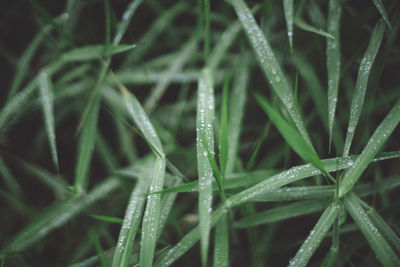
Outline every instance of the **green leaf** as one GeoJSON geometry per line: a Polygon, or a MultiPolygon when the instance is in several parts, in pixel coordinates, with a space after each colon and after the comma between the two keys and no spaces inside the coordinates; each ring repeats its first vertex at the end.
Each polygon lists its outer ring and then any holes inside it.
{"type": "Polygon", "coordinates": [[[377,128],[362,152],[357,158],[353,165],[345,174],[342,180],[339,185],[339,191],[338,197],[340,198],[350,191],[361,176],[365,169],[367,168],[371,161],[378,152],[390,135],[394,130],[400,121],[400,99],[395,104],[391,110],[377,128]]]}
{"type": "Polygon", "coordinates": [[[384,7],[381,1],[382,0],[372,0],[382,17],[390,30],[393,34],[393,28],[392,30],[391,24],[388,17],[384,7]]]}
{"type": "Polygon", "coordinates": [[[77,215],[82,211],[108,194],[116,189],[120,184],[117,178],[113,177],[110,177],[99,183],[86,195],[80,196],[76,195],[61,201],[54,204],[46,211],[42,213],[33,221],[25,227],[10,240],[0,253],[0,259],[11,253],[16,253],[22,251],[27,248],[36,243],[41,239],[57,228],[63,226],[69,220],[77,215]]]}
{"type": "Polygon", "coordinates": [[[382,41],[384,32],[384,25],[382,21],[380,21],[376,24],[366,51],[361,61],[360,66],[358,72],[357,80],[353,97],[351,105],[349,123],[348,125],[343,155],[346,156],[349,154],[350,148],[358,121],[363,107],[366,90],[367,88],[369,75],[376,56],[382,41]]]}
{"type": "Polygon", "coordinates": [[[143,209],[146,199],[146,195],[150,186],[151,178],[144,175],[144,177],[141,177],[136,185],[132,191],[127,207],[125,211],[125,215],[123,221],[120,231],[118,241],[115,249],[112,267],[124,267],[128,266],[136,234],[143,215],[143,209]]]}
{"type": "MultiPolygon", "coordinates": [[[[156,243],[158,237],[157,234],[159,221],[161,210],[161,195],[157,194],[150,194],[147,198],[147,202],[145,212],[143,217],[142,226],[141,246],[139,260],[140,260],[139,265],[142,266],[153,266],[153,260],[156,243]]],[[[154,164],[151,181],[150,193],[161,190],[164,184],[166,162],[164,157],[157,157],[154,164]]]]}
{"type": "MultiPolygon", "coordinates": [[[[62,60],[65,62],[72,62],[72,61],[76,62],[87,61],[97,59],[101,59],[106,45],[100,44],[98,45],[92,45],[76,48],[66,52],[62,56],[62,60]]],[[[128,51],[134,48],[137,45],[110,45],[108,54],[105,54],[105,57],[108,57],[112,55],[128,51]]]]}
{"type": "Polygon", "coordinates": [[[294,14],[293,7],[293,0],[284,0],[283,3],[285,16],[287,27],[287,32],[290,48],[291,52],[293,52],[293,18],[294,14]]]}
{"type": "Polygon", "coordinates": [[[217,223],[215,231],[214,255],[214,260],[213,258],[214,263],[213,266],[224,267],[230,266],[229,265],[229,237],[228,220],[227,215],[224,215],[218,223],[217,223]]]}
{"type": "Polygon", "coordinates": [[[399,266],[400,260],[387,242],[376,227],[372,222],[360,204],[358,198],[352,193],[346,195],[343,199],[344,205],[347,211],[353,219],[362,233],[365,237],[378,258],[382,262],[383,266],[399,266]]]}
{"type": "Polygon", "coordinates": [[[310,233],[307,238],[301,246],[294,257],[289,263],[289,266],[306,266],[312,256],[316,250],[319,246],[321,242],[326,235],[337,217],[339,213],[339,204],[333,203],[327,207],[310,233]]]}
{"type": "Polygon", "coordinates": [[[210,69],[204,69],[199,79],[198,86],[197,113],[196,129],[197,135],[196,139],[199,188],[199,212],[201,235],[201,257],[203,265],[207,263],[209,240],[211,226],[212,192],[213,171],[208,155],[213,156],[214,152],[213,122],[214,118],[214,105],[213,82],[211,75],[210,69]]]}
{"type": "Polygon", "coordinates": [[[49,141],[51,154],[54,165],[58,172],[59,168],[58,156],[56,144],[55,124],[54,120],[53,99],[53,87],[50,78],[46,72],[40,72],[38,79],[39,90],[41,98],[44,118],[48,139],[49,141]]]}
{"type": "Polygon", "coordinates": [[[228,137],[229,139],[228,124],[228,92],[229,82],[228,77],[226,77],[224,82],[222,95],[221,112],[220,127],[219,150],[219,158],[221,174],[223,179],[225,179],[226,173],[226,169],[228,158],[229,148],[228,137]]]}
{"type": "Polygon", "coordinates": [[[123,223],[123,219],[119,218],[120,217],[108,216],[100,215],[90,214],[89,216],[100,221],[110,223],[121,224],[123,223]]]}
{"type": "Polygon", "coordinates": [[[257,60],[265,76],[270,83],[271,86],[282,102],[292,118],[296,126],[306,142],[312,147],[312,144],[308,135],[300,114],[297,108],[294,104],[294,99],[293,92],[290,88],[274,54],[270,46],[263,33],[257,24],[252,14],[246,4],[243,0],[232,0],[231,2],[239,19],[256,54],[257,60]]]}
{"type": "Polygon", "coordinates": [[[302,201],[280,206],[242,218],[234,223],[235,228],[245,228],[252,227],[264,224],[278,222],[287,219],[293,218],[304,215],[310,214],[324,209],[328,205],[323,201],[317,200],[308,200],[302,201]]]}
{"type": "Polygon", "coordinates": [[[332,182],[336,183],[335,179],[326,171],[318,156],[313,149],[295,129],[291,126],[281,117],[279,113],[275,111],[265,98],[258,94],[254,94],[257,101],[269,117],[285,140],[299,156],[300,156],[306,161],[311,163],[319,169],[326,175],[330,178],[332,182]]]}
{"type": "Polygon", "coordinates": [[[82,193],[86,191],[88,185],[89,177],[89,170],[90,164],[94,149],[97,131],[97,127],[98,117],[100,105],[100,98],[96,97],[93,104],[89,110],[88,116],[79,139],[78,151],[77,162],[75,172],[75,186],[78,193],[82,193]]]}
{"type": "Polygon", "coordinates": [[[327,31],[335,38],[327,38],[326,54],[327,60],[328,88],[328,110],[329,140],[329,149],[331,146],[332,134],[335,116],[340,76],[341,61],[340,44],[340,32],[341,4],[341,0],[329,0],[329,7],[327,25],[327,31]]]}
{"type": "Polygon", "coordinates": [[[305,31],[307,31],[327,38],[328,39],[335,39],[335,37],[329,33],[321,29],[319,29],[307,23],[301,18],[297,16],[296,16],[294,20],[294,24],[299,28],[305,31]]]}
{"type": "Polygon", "coordinates": [[[120,21],[117,26],[116,33],[113,40],[112,44],[114,45],[118,45],[122,39],[136,10],[140,5],[143,1],[144,0],[132,0],[124,12],[120,21]]]}

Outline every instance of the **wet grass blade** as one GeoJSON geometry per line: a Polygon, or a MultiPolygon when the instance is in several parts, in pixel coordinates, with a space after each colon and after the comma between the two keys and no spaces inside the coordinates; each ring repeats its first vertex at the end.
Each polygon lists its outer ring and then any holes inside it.
{"type": "Polygon", "coordinates": [[[293,7],[293,0],[284,0],[283,3],[285,16],[287,27],[287,32],[290,48],[291,52],[293,52],[293,18],[294,14],[293,7]]]}
{"type": "Polygon", "coordinates": [[[327,25],[327,30],[335,39],[327,38],[327,45],[326,50],[327,64],[328,86],[328,110],[329,140],[329,151],[331,146],[332,134],[335,116],[337,101],[339,84],[340,76],[341,58],[340,47],[340,28],[341,8],[341,4],[340,0],[329,0],[329,7],[327,25]]]}
{"type": "MultiPolygon", "coordinates": [[[[381,216],[376,209],[370,206],[366,203],[360,199],[359,198],[360,203],[366,210],[366,212],[371,221],[376,227],[383,236],[389,243],[393,248],[397,255],[400,255],[400,239],[398,236],[392,229],[385,221],[381,216]]],[[[389,186],[392,190],[395,186],[389,186]]]]}
{"type": "Polygon", "coordinates": [[[224,82],[222,96],[221,111],[220,126],[220,130],[219,135],[220,133],[219,142],[219,159],[220,169],[222,177],[222,180],[224,180],[226,175],[226,169],[228,157],[229,150],[228,135],[229,135],[228,128],[228,95],[229,79],[230,78],[226,77],[224,82]]]}
{"type": "Polygon", "coordinates": [[[97,132],[97,127],[98,117],[100,105],[100,97],[96,97],[93,104],[90,109],[88,115],[87,119],[83,127],[79,140],[77,162],[75,172],[75,180],[74,184],[76,192],[80,194],[86,191],[88,185],[89,177],[89,172],[90,164],[94,149],[97,132]]]}
{"type": "Polygon", "coordinates": [[[112,267],[124,267],[128,266],[135,238],[141,219],[142,219],[143,209],[146,199],[146,195],[148,191],[151,181],[151,177],[141,177],[135,187],[132,191],[125,213],[124,219],[121,227],[119,236],[117,244],[115,249],[112,267]]]}
{"type": "Polygon", "coordinates": [[[294,99],[293,92],[290,88],[288,83],[268,42],[263,33],[257,24],[252,14],[246,4],[243,0],[232,0],[231,2],[240,21],[256,54],[256,57],[260,66],[271,86],[282,102],[288,111],[300,133],[308,144],[312,147],[312,144],[309,137],[300,114],[297,108],[294,104],[294,99]]]}
{"type": "Polygon", "coordinates": [[[275,111],[265,98],[258,94],[254,94],[257,101],[271,120],[285,140],[291,147],[294,151],[306,161],[311,163],[319,169],[334,183],[336,183],[335,179],[326,171],[321,161],[316,153],[313,149],[296,130],[289,125],[277,111],[275,111]]]}
{"type": "Polygon", "coordinates": [[[334,36],[332,35],[328,32],[324,31],[321,29],[315,27],[307,23],[301,18],[297,16],[296,16],[294,20],[294,24],[299,28],[305,31],[311,32],[324,37],[328,39],[334,39],[334,36]]]}
{"type": "Polygon", "coordinates": [[[108,48],[108,53],[104,53],[106,46],[102,44],[98,45],[92,45],[76,48],[73,49],[64,53],[61,58],[65,62],[81,62],[93,60],[97,59],[97,60],[102,58],[102,54],[106,58],[112,55],[122,53],[133,49],[137,45],[131,44],[133,45],[110,45],[108,48]]]}
{"type": "Polygon", "coordinates": [[[225,267],[229,266],[229,237],[228,220],[227,215],[224,215],[218,223],[217,223],[215,231],[214,255],[214,262],[213,266],[220,267],[225,267]]]}
{"type": "Polygon", "coordinates": [[[339,204],[333,203],[327,207],[310,233],[307,238],[301,246],[294,257],[289,263],[289,266],[307,266],[307,264],[314,253],[323,239],[326,235],[337,217],[339,213],[339,204]]]}
{"type": "Polygon", "coordinates": [[[201,257],[203,265],[207,265],[207,261],[211,224],[212,198],[212,192],[213,170],[208,157],[209,153],[213,158],[214,152],[214,139],[213,132],[214,110],[214,101],[213,82],[210,69],[204,69],[199,79],[198,86],[197,113],[196,129],[197,135],[196,139],[199,188],[199,211],[201,240],[201,257]]]}
{"type": "Polygon", "coordinates": [[[228,117],[229,117],[228,126],[228,141],[229,145],[228,150],[228,154],[226,166],[226,173],[228,174],[233,173],[238,153],[240,134],[242,130],[242,126],[243,118],[245,111],[245,105],[247,98],[247,87],[249,76],[249,70],[248,61],[245,60],[246,56],[242,55],[243,60],[236,72],[236,74],[233,80],[231,96],[230,95],[228,117]]]}
{"type": "Polygon", "coordinates": [[[57,148],[56,143],[55,124],[54,120],[53,99],[53,87],[50,78],[46,72],[43,72],[39,74],[38,80],[39,90],[41,98],[43,112],[46,129],[47,134],[53,163],[57,171],[59,170],[59,166],[57,148]]]}
{"type": "Polygon", "coordinates": [[[143,1],[144,0],[132,0],[129,5],[124,12],[120,21],[117,26],[117,31],[114,37],[112,44],[114,45],[118,45],[122,39],[125,33],[134,14],[137,9],[143,1]]]}
{"type": "Polygon", "coordinates": [[[46,211],[44,212],[12,238],[4,248],[0,252],[0,259],[2,259],[11,253],[16,253],[22,251],[35,243],[57,228],[63,226],[66,222],[97,201],[116,189],[120,184],[117,178],[113,177],[110,177],[99,183],[86,195],[80,196],[74,196],[54,204],[46,211]]]}
{"type": "Polygon", "coordinates": [[[345,173],[343,178],[339,186],[339,198],[343,197],[347,193],[350,191],[361,176],[364,171],[368,166],[372,160],[399,123],[400,121],[400,99],[395,104],[391,110],[377,128],[368,142],[361,154],[357,158],[352,167],[345,173]]]}
{"type": "Polygon", "coordinates": [[[326,202],[319,200],[308,200],[304,201],[301,201],[285,205],[281,205],[275,208],[268,209],[268,210],[251,215],[247,217],[242,218],[234,223],[235,228],[245,228],[252,227],[264,224],[278,222],[283,220],[292,218],[317,212],[326,208],[327,204],[326,202]]]}
{"type": "MultiPolygon", "coordinates": [[[[139,260],[139,266],[153,266],[153,260],[156,243],[158,237],[157,234],[159,221],[161,210],[161,195],[157,194],[150,194],[147,199],[146,209],[143,218],[142,225],[141,246],[139,260]]],[[[160,190],[163,188],[164,182],[166,162],[164,157],[157,157],[154,164],[152,176],[151,180],[151,184],[149,193],[155,192],[160,190]]]]}
{"type": "Polygon", "coordinates": [[[393,28],[392,30],[391,24],[388,17],[384,7],[381,1],[382,0],[372,0],[374,4],[384,20],[386,24],[392,33],[393,33],[393,28]]]}
{"type": "Polygon", "coordinates": [[[399,266],[400,261],[390,246],[370,219],[367,214],[359,203],[359,199],[352,193],[350,193],[343,198],[343,202],[346,209],[357,225],[358,227],[365,237],[378,258],[384,266],[399,266]]]}
{"type": "Polygon", "coordinates": [[[345,142],[343,155],[347,156],[349,153],[351,145],[354,135],[357,124],[363,107],[365,95],[367,88],[369,76],[371,69],[380,46],[382,41],[385,27],[383,21],[380,21],[376,24],[366,51],[361,61],[359,69],[356,83],[350,110],[350,115],[345,142]]]}
{"type": "Polygon", "coordinates": [[[173,77],[182,70],[183,66],[192,58],[192,56],[196,49],[197,45],[197,37],[195,36],[190,39],[182,48],[176,57],[170,64],[167,70],[162,77],[157,83],[153,89],[150,95],[147,99],[145,103],[144,107],[147,113],[151,113],[154,109],[161,98],[172,81],[173,77]]]}

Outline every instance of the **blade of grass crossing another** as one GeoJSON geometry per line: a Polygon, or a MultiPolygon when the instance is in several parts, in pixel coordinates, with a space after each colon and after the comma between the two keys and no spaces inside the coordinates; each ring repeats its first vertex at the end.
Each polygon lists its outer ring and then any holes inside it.
{"type": "Polygon", "coordinates": [[[212,192],[213,170],[208,157],[214,155],[214,146],[213,127],[212,127],[214,119],[214,99],[212,75],[209,68],[202,71],[198,84],[197,115],[196,127],[197,135],[196,139],[197,153],[198,176],[199,182],[199,211],[201,240],[201,256],[203,265],[207,265],[207,260],[210,234],[211,224],[212,198],[212,192]]]}
{"type": "Polygon", "coordinates": [[[391,24],[388,17],[384,7],[381,1],[382,0],[372,0],[374,4],[378,10],[388,27],[393,34],[393,28],[392,30],[391,24]]]}
{"type": "Polygon", "coordinates": [[[226,75],[223,87],[222,97],[221,110],[220,128],[219,149],[219,157],[221,176],[222,174],[222,178],[224,181],[226,174],[226,169],[228,157],[229,150],[228,135],[228,97],[229,77],[227,76],[226,75]]]}
{"type": "Polygon", "coordinates": [[[113,262],[112,265],[114,267],[124,267],[128,266],[131,254],[132,254],[132,249],[135,238],[142,216],[143,209],[146,199],[146,194],[149,188],[151,180],[150,177],[142,177],[138,182],[135,187],[132,191],[130,199],[128,205],[126,209],[124,218],[123,223],[121,227],[119,236],[117,244],[115,249],[113,262]]]}
{"type": "Polygon", "coordinates": [[[229,266],[229,239],[228,222],[228,218],[226,213],[217,224],[216,227],[215,232],[214,255],[214,262],[213,266],[218,267],[225,267],[229,266]]]}
{"type": "Polygon", "coordinates": [[[290,48],[291,52],[293,52],[293,18],[294,14],[293,7],[293,0],[283,0],[283,3],[285,16],[287,27],[287,32],[290,48]]]}
{"type": "Polygon", "coordinates": [[[345,142],[344,151],[343,155],[347,156],[349,153],[352,141],[354,136],[355,130],[363,107],[365,95],[367,88],[369,75],[374,61],[377,54],[382,41],[385,27],[383,21],[380,20],[375,26],[367,49],[361,61],[358,72],[357,80],[353,97],[350,110],[350,115],[345,142]]]}
{"type": "Polygon", "coordinates": [[[306,266],[312,256],[327,233],[337,217],[339,213],[339,204],[333,203],[328,206],[319,219],[317,223],[297,252],[293,259],[289,262],[289,266],[297,267],[306,266]]]}
{"type": "Polygon", "coordinates": [[[317,154],[312,148],[297,131],[288,124],[279,113],[275,111],[265,98],[258,94],[254,94],[257,101],[274,124],[287,143],[291,146],[294,151],[306,161],[312,163],[316,167],[323,173],[334,183],[337,181],[327,172],[317,154]]]}
{"type": "Polygon", "coordinates": [[[88,116],[83,127],[79,140],[77,162],[75,173],[75,182],[74,184],[76,192],[80,194],[86,191],[88,185],[90,164],[94,149],[97,131],[97,127],[98,117],[100,105],[100,99],[99,94],[94,100],[93,104],[89,110],[88,116]]]}
{"type": "MultiPolygon", "coordinates": [[[[156,243],[158,237],[157,234],[159,220],[161,209],[161,195],[157,194],[150,194],[147,199],[147,203],[142,223],[141,247],[140,252],[139,261],[139,265],[145,267],[149,267],[153,266],[153,260],[156,243]]],[[[157,157],[154,164],[151,184],[149,192],[150,193],[162,190],[164,184],[166,161],[164,157],[157,157]]]]}
{"type": "Polygon", "coordinates": [[[54,119],[53,102],[53,87],[50,78],[46,72],[41,72],[38,77],[39,91],[40,93],[46,130],[49,142],[52,159],[55,167],[58,172],[59,169],[58,156],[56,144],[55,123],[54,119]]]}
{"type": "Polygon", "coordinates": [[[331,144],[333,127],[337,102],[338,91],[340,76],[341,57],[340,52],[340,29],[341,7],[341,0],[329,0],[329,7],[327,25],[327,30],[335,39],[327,38],[327,45],[326,50],[327,64],[328,86],[328,110],[329,140],[329,149],[330,151],[331,144]]]}
{"type": "Polygon", "coordinates": [[[347,211],[353,219],[362,233],[365,237],[378,258],[382,262],[383,266],[400,266],[400,260],[387,242],[373,223],[364,210],[360,204],[359,199],[352,192],[343,198],[343,202],[345,207],[347,211]]]}
{"type": "Polygon", "coordinates": [[[338,192],[339,193],[338,197],[340,198],[350,191],[361,176],[364,171],[368,166],[372,160],[399,123],[400,121],[400,98],[395,104],[391,110],[377,128],[368,142],[361,154],[354,163],[352,167],[345,173],[343,179],[339,185],[338,192]]]}
{"type": "Polygon", "coordinates": [[[300,114],[297,108],[294,104],[294,100],[293,91],[291,90],[270,46],[263,33],[257,24],[251,12],[243,0],[232,0],[231,2],[240,21],[256,54],[256,57],[260,66],[266,77],[270,83],[272,88],[278,96],[288,111],[300,133],[308,144],[313,147],[300,114]]]}

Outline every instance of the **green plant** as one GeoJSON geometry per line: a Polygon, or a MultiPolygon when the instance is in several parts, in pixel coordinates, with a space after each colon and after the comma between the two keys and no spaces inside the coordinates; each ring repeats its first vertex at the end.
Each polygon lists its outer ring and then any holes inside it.
{"type": "Polygon", "coordinates": [[[12,29],[14,21],[35,22],[37,26],[35,37],[27,36],[21,44],[16,40],[7,41],[1,47],[4,69],[13,69],[11,76],[6,72],[0,74],[6,85],[1,93],[0,122],[1,226],[0,257],[2,266],[167,266],[174,264],[185,266],[307,266],[357,266],[400,266],[399,211],[399,150],[400,95],[398,74],[399,46],[396,37],[400,24],[400,4],[396,1],[374,1],[358,4],[351,1],[267,1],[254,5],[243,0],[186,2],[137,0],[126,2],[67,0],[63,11],[51,1],[32,1],[18,13],[18,1],[5,9],[3,24],[12,29]],[[32,17],[20,17],[23,11],[28,12],[32,17]]]}

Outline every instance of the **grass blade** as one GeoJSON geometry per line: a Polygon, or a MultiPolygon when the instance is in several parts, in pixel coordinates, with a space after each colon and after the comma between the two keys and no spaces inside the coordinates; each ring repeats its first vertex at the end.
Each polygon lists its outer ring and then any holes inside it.
{"type": "Polygon", "coordinates": [[[218,267],[225,267],[229,266],[229,239],[228,224],[228,220],[227,215],[224,215],[218,223],[217,223],[215,231],[214,255],[214,262],[213,266],[218,267]]]}
{"type": "Polygon", "coordinates": [[[43,72],[39,74],[38,80],[39,90],[41,97],[43,112],[46,129],[47,134],[50,146],[51,154],[54,165],[57,171],[59,170],[58,156],[56,144],[55,125],[54,119],[53,102],[53,87],[50,78],[46,72],[43,72]]]}
{"type": "Polygon", "coordinates": [[[228,113],[229,117],[228,128],[228,141],[229,145],[228,150],[228,154],[226,166],[226,173],[229,174],[234,171],[235,164],[237,157],[239,145],[240,133],[242,129],[242,125],[243,117],[245,110],[245,105],[247,98],[247,92],[246,88],[248,83],[249,75],[249,69],[248,62],[245,55],[240,58],[243,58],[235,76],[232,87],[232,91],[229,102],[229,109],[228,113]]]}
{"type": "Polygon", "coordinates": [[[281,117],[279,113],[273,109],[273,107],[269,104],[267,100],[260,95],[255,93],[255,98],[259,104],[267,114],[287,143],[291,146],[294,151],[306,161],[311,163],[319,169],[334,183],[336,183],[335,179],[326,171],[317,154],[309,144],[305,142],[304,138],[281,117]]]}
{"type": "Polygon", "coordinates": [[[151,94],[147,99],[145,103],[144,107],[147,113],[151,113],[155,108],[157,103],[165,92],[168,86],[172,81],[173,77],[182,70],[183,66],[191,59],[194,52],[197,46],[197,37],[195,36],[188,41],[182,48],[176,57],[170,64],[168,69],[152,90],[151,94]]]}
{"type": "Polygon", "coordinates": [[[349,122],[346,137],[343,156],[347,156],[349,153],[354,134],[362,109],[364,102],[365,95],[368,83],[369,74],[383,38],[384,30],[384,25],[382,21],[380,21],[376,24],[366,51],[362,59],[359,67],[357,80],[351,106],[349,122]]]}
{"type": "Polygon", "coordinates": [[[103,222],[117,224],[122,224],[124,220],[118,217],[111,216],[99,215],[91,214],[89,216],[95,219],[103,222]]]}
{"type": "Polygon", "coordinates": [[[397,254],[398,255],[400,255],[400,239],[397,235],[385,221],[378,212],[377,210],[367,204],[363,201],[359,199],[360,203],[366,210],[367,215],[368,215],[372,222],[383,236],[392,246],[397,254]]]}
{"type": "Polygon", "coordinates": [[[327,25],[327,30],[335,39],[327,38],[327,45],[326,50],[327,64],[328,86],[328,110],[329,140],[329,149],[331,146],[332,134],[334,121],[337,102],[338,91],[340,76],[341,59],[340,48],[340,28],[341,8],[341,4],[340,0],[329,0],[329,7],[327,25]]]}
{"type": "Polygon", "coordinates": [[[287,27],[287,32],[290,48],[291,52],[293,52],[293,18],[294,14],[293,7],[293,0],[284,0],[283,3],[285,16],[287,27]]]}
{"type": "Polygon", "coordinates": [[[311,257],[314,253],[323,239],[334,222],[339,213],[339,204],[333,203],[328,206],[319,219],[317,223],[304,242],[292,260],[290,261],[289,266],[306,266],[311,257]]]}
{"type": "MultiPolygon", "coordinates": [[[[158,236],[157,237],[158,226],[161,209],[161,195],[157,194],[150,194],[147,199],[147,203],[142,223],[141,249],[140,252],[139,265],[142,266],[147,267],[153,266],[153,260],[156,243],[158,236]]],[[[165,158],[161,157],[157,157],[154,164],[152,176],[151,180],[150,193],[155,192],[161,190],[164,184],[165,171],[166,163],[165,158]]]]}
{"type": "Polygon", "coordinates": [[[73,196],[55,204],[43,213],[21,231],[13,238],[9,242],[0,252],[0,260],[10,254],[19,252],[34,244],[39,240],[43,238],[52,231],[59,227],[63,226],[66,222],[97,201],[116,189],[119,185],[118,179],[114,177],[111,177],[96,185],[87,195],[79,196],[73,196]]]}
{"type": "Polygon", "coordinates": [[[81,135],[79,139],[77,162],[75,173],[75,184],[74,182],[76,192],[80,194],[86,191],[88,185],[89,177],[89,170],[90,164],[94,149],[97,132],[97,127],[98,117],[100,105],[100,98],[96,97],[93,104],[89,110],[88,116],[83,128],[81,135]]]}
{"type": "Polygon", "coordinates": [[[197,116],[196,127],[197,137],[196,137],[198,173],[199,187],[199,212],[201,236],[201,257],[203,265],[206,265],[207,261],[211,223],[212,199],[212,192],[213,170],[210,162],[208,158],[209,153],[213,158],[214,152],[213,121],[214,121],[214,102],[213,83],[210,69],[204,69],[199,80],[198,85],[197,116]]]}
{"type": "Polygon", "coordinates": [[[255,20],[252,14],[246,4],[243,0],[231,0],[236,13],[254,49],[259,64],[267,79],[270,83],[272,88],[278,96],[288,111],[300,133],[308,144],[312,147],[312,144],[308,135],[300,114],[297,108],[294,104],[294,99],[293,92],[290,88],[282,71],[269,44],[255,20]]]}
{"type": "Polygon", "coordinates": [[[4,161],[2,156],[0,154],[0,172],[1,176],[4,181],[5,184],[13,194],[18,195],[21,193],[21,187],[14,176],[9,169],[4,161]]]}
{"type": "Polygon", "coordinates": [[[124,267],[128,266],[132,250],[133,245],[135,238],[142,216],[143,212],[143,208],[146,200],[146,194],[149,188],[151,180],[151,177],[141,177],[135,187],[132,191],[131,196],[126,209],[124,218],[123,223],[121,227],[119,236],[117,244],[115,249],[114,256],[112,264],[113,267],[124,267]]]}
{"type": "Polygon", "coordinates": [[[328,205],[323,201],[317,200],[308,200],[304,201],[301,201],[285,205],[281,205],[275,208],[269,209],[263,212],[261,212],[242,218],[234,223],[235,228],[245,228],[252,227],[264,224],[278,222],[287,219],[293,218],[304,215],[310,214],[324,209],[328,205]]]}
{"type": "Polygon", "coordinates": [[[229,135],[228,128],[228,93],[229,81],[227,77],[226,78],[224,82],[222,95],[221,112],[220,127],[219,150],[219,161],[222,178],[224,180],[225,180],[227,163],[229,150],[228,135],[229,135]]]}
{"type": "Polygon", "coordinates": [[[114,45],[118,45],[122,39],[136,10],[140,5],[143,1],[144,0],[133,0],[129,5],[124,12],[120,21],[117,26],[117,31],[114,37],[112,44],[114,45]]]}
{"type": "Polygon", "coordinates": [[[122,53],[133,49],[137,45],[131,44],[133,45],[111,45],[108,49],[108,53],[104,53],[106,45],[101,44],[99,45],[92,45],[76,48],[66,52],[62,56],[62,60],[65,62],[82,62],[97,59],[101,59],[103,54],[106,58],[112,55],[122,53]]]}
{"type": "Polygon", "coordinates": [[[343,202],[346,209],[357,225],[358,227],[365,237],[373,250],[377,256],[384,266],[399,266],[400,260],[387,242],[370,219],[367,214],[359,203],[359,199],[352,193],[350,193],[343,198],[343,202]]]}
{"type": "Polygon", "coordinates": [[[307,31],[327,38],[328,39],[334,39],[334,36],[327,32],[317,28],[307,23],[301,18],[298,16],[296,16],[294,20],[294,24],[299,28],[305,31],[307,31]]]}
{"type": "Polygon", "coordinates": [[[384,20],[391,32],[393,33],[393,28],[392,30],[391,24],[387,15],[384,7],[381,1],[382,0],[372,0],[374,4],[384,20]]]}
{"type": "Polygon", "coordinates": [[[398,100],[391,110],[377,128],[360,155],[354,163],[352,167],[346,172],[339,186],[339,193],[338,197],[340,198],[350,191],[358,180],[371,161],[389,137],[400,121],[400,100],[398,100]]]}

